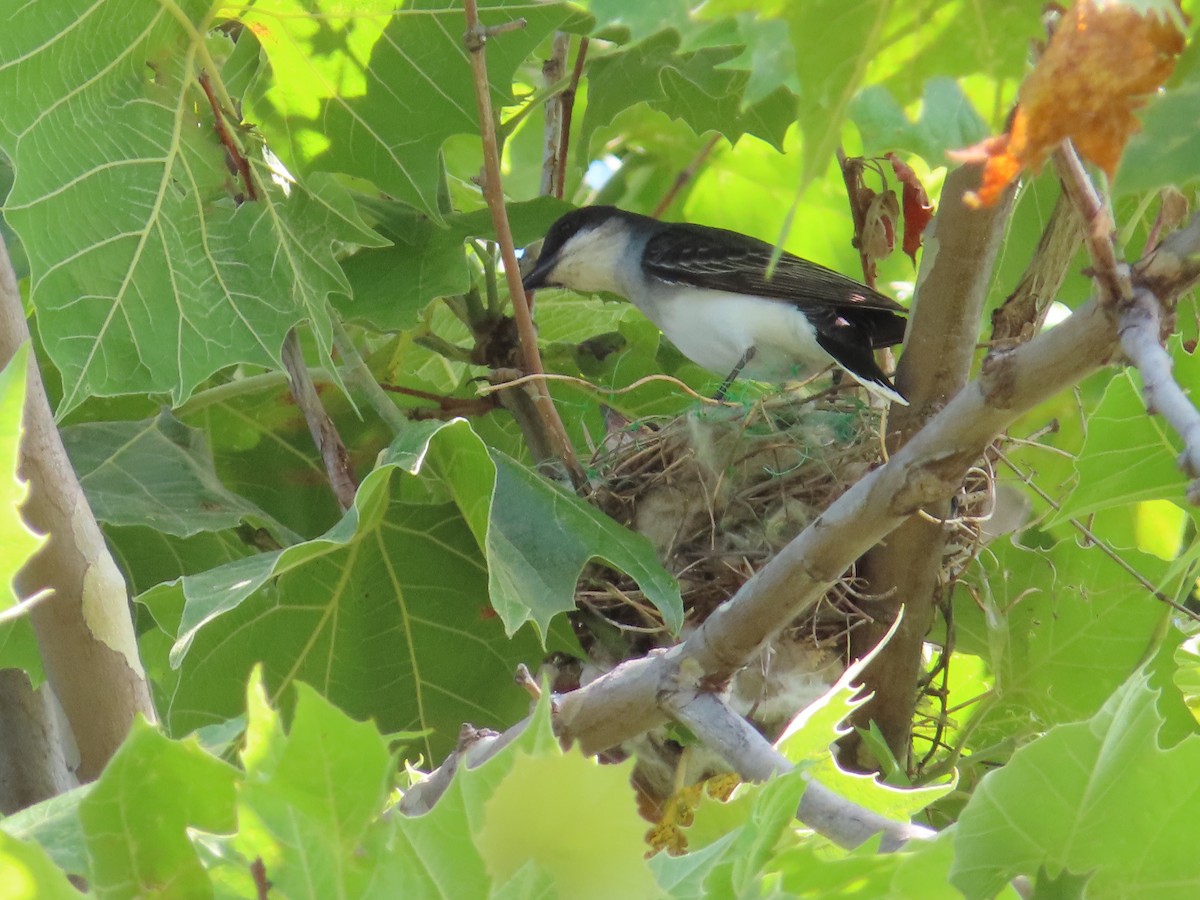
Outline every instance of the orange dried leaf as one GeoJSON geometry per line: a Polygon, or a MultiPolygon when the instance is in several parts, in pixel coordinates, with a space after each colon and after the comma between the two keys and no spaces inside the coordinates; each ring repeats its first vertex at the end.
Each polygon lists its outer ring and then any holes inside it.
{"type": "Polygon", "coordinates": [[[1010,133],[953,155],[961,161],[986,160],[983,184],[974,199],[982,205],[993,203],[1022,169],[1037,170],[1048,155],[1065,139],[1071,139],[1082,156],[1099,166],[1111,177],[1128,140],[1139,128],[1134,112],[1170,75],[1186,40],[1172,19],[1152,12],[1145,13],[1116,0],[1079,0],[1057,27],[1045,53],[1022,86],[1010,133]]]}

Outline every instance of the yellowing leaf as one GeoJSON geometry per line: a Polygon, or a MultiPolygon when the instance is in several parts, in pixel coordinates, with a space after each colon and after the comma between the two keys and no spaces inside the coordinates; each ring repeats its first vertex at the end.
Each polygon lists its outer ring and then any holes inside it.
{"type": "Polygon", "coordinates": [[[486,805],[484,825],[475,842],[495,883],[503,883],[531,860],[553,878],[557,895],[575,900],[656,897],[660,893],[655,880],[643,859],[645,824],[638,816],[634,794],[629,782],[630,766],[603,766],[574,752],[558,756],[518,756],[510,772],[486,805]]]}

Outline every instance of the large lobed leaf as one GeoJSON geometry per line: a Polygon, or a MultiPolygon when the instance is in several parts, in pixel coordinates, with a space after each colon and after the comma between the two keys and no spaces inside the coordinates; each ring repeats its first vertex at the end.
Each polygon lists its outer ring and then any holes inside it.
{"type": "Polygon", "coordinates": [[[1054,728],[1041,739],[1017,752],[1007,766],[984,779],[956,824],[954,882],[971,898],[988,896],[1017,874],[1035,875],[1042,869],[1051,880],[1068,873],[1085,876],[1087,897],[1167,900],[1195,897],[1200,889],[1200,871],[1193,840],[1195,807],[1200,791],[1193,774],[1200,761],[1200,739],[1194,733],[1172,747],[1159,740],[1164,720],[1147,672],[1138,670],[1089,720],[1054,728]]]}
{"type": "Polygon", "coordinates": [[[519,717],[526,700],[510,683],[516,663],[534,664],[544,652],[540,640],[521,624],[532,620],[545,637],[554,616],[574,606],[574,586],[587,559],[599,555],[634,575],[660,608],[669,627],[678,628],[683,614],[676,584],[658,564],[647,541],[628,534],[591,508],[483,444],[465,423],[412,425],[363,483],[348,514],[321,538],[246,558],[154,589],[139,597],[175,644],[169,654],[152,639],[142,644],[149,663],[163,674],[159,686],[164,720],[179,733],[238,713],[244,681],[255,661],[262,661],[273,698],[295,680],[306,681],[351,714],[372,717],[386,730],[433,730],[422,746],[429,759],[447,752],[462,721],[501,727],[519,717]]]}
{"type": "MultiPolygon", "coordinates": [[[[303,3],[296,0],[258,0],[242,15],[264,48],[273,77],[263,76],[251,91],[248,116],[261,124],[290,164],[302,171],[337,171],[364,177],[386,192],[440,220],[444,211],[438,203],[442,144],[453,134],[478,134],[478,116],[471,66],[463,38],[466,22],[461,4],[435,0],[418,0],[397,11],[391,0],[373,0],[350,7],[333,2],[303,3]]],[[[535,47],[556,29],[577,31],[587,27],[589,19],[566,4],[492,1],[479,3],[481,23],[491,27],[523,19],[526,25],[488,40],[486,58],[493,105],[497,108],[513,103],[513,76],[535,47]]]]}
{"type": "Polygon", "coordinates": [[[0,146],[13,160],[17,176],[6,206],[6,219],[20,235],[30,261],[33,300],[46,350],[64,378],[63,414],[90,396],[138,392],[168,392],[177,404],[214,371],[240,362],[277,366],[283,337],[298,321],[310,320],[324,345],[329,343],[328,294],[349,289],[331,250],[335,239],[375,246],[381,239],[359,223],[344,191],[327,178],[290,186],[290,194],[272,183],[270,169],[246,138],[258,199],[248,201],[249,189],[229,168],[199,76],[206,73],[218,98],[224,96],[221,69],[202,34],[212,25],[210,4],[197,0],[164,6],[151,0],[22,4],[5,15],[0,50],[0,94],[6,97],[0,146]]]}

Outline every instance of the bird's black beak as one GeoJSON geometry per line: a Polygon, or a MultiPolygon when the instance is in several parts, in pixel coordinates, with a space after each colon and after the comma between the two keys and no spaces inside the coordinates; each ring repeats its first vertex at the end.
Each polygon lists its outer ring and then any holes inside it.
{"type": "Polygon", "coordinates": [[[539,257],[531,271],[523,277],[522,282],[523,287],[527,292],[548,286],[547,280],[556,262],[553,253],[549,256],[539,257]]]}

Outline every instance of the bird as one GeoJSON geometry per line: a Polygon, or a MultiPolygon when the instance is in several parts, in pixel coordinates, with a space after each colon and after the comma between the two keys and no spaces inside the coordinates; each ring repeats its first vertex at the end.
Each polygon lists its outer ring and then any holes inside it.
{"type": "Polygon", "coordinates": [[[909,405],[875,361],[874,350],[904,341],[907,310],[894,300],[842,274],[783,251],[770,273],[774,245],[734,231],[695,224],[666,222],[611,206],[580,206],[558,219],[548,230],[535,263],[522,280],[525,291],[555,286],[581,293],[609,292],[629,299],[691,362],[726,378],[716,397],[720,399],[737,376],[768,382],[785,382],[836,364],[870,392],[890,402],[909,405]]]}

